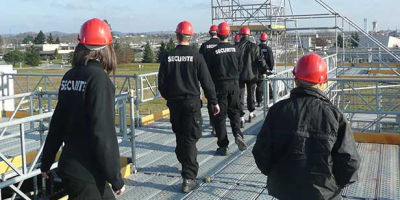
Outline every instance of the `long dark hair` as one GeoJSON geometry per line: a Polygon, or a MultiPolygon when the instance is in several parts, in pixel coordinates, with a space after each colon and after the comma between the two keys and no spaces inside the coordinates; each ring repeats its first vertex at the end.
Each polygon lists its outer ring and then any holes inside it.
{"type": "Polygon", "coordinates": [[[86,48],[83,44],[79,43],[76,47],[75,50],[72,63],[73,67],[80,66],[86,66],[89,60],[96,60],[100,61],[103,65],[108,74],[112,72],[114,76],[117,66],[117,61],[114,50],[111,46],[112,45],[108,45],[104,48],[100,50],[90,50],[86,48]]]}

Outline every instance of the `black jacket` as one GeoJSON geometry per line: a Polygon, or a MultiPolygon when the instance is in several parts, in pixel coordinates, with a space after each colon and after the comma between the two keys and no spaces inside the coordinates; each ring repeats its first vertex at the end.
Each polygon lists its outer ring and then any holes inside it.
{"type": "Polygon", "coordinates": [[[200,89],[199,80],[205,93],[205,95],[209,102],[215,105],[217,102],[215,87],[208,70],[207,65],[202,55],[194,50],[190,49],[190,47],[185,45],[178,45],[175,49],[171,51],[165,56],[160,64],[158,79],[158,88],[161,94],[167,101],[197,98],[200,98],[200,89]]]}
{"type": "Polygon", "coordinates": [[[93,183],[97,180],[105,180],[112,184],[112,188],[115,190],[121,189],[124,183],[120,173],[120,157],[115,128],[115,113],[114,115],[115,90],[114,85],[100,63],[95,61],[89,61],[87,66],[74,67],[65,74],[62,80],[59,92],[59,99],[51,121],[49,131],[44,148],[41,167],[41,172],[48,172],[55,159],[56,154],[63,142],[65,143],[59,162],[59,170],[64,173],[76,178],[93,183]]]}
{"type": "Polygon", "coordinates": [[[266,62],[267,68],[267,70],[272,71],[274,67],[274,61],[273,52],[271,48],[266,44],[260,43],[259,46],[261,52],[266,62]]]}
{"type": "Polygon", "coordinates": [[[242,63],[240,58],[241,52],[237,47],[229,43],[223,43],[221,42],[214,48],[210,51],[208,56],[209,60],[209,70],[214,83],[217,83],[218,81],[231,80],[239,80],[239,74],[242,69],[242,63]]]}
{"type": "Polygon", "coordinates": [[[258,80],[258,77],[259,71],[266,73],[266,69],[267,69],[265,61],[262,54],[261,53],[258,46],[247,39],[246,38],[242,38],[237,46],[241,51],[241,59],[243,63],[243,69],[240,75],[240,81],[245,82],[253,82],[258,80]]]}
{"type": "Polygon", "coordinates": [[[268,176],[267,186],[269,194],[281,200],[306,200],[310,199],[317,200],[340,199],[341,189],[358,180],[357,171],[360,165],[360,157],[358,153],[350,125],[341,111],[329,101],[322,91],[314,88],[296,88],[291,91],[290,98],[279,102],[272,106],[268,114],[252,151],[257,165],[263,174],[268,176]]]}
{"type": "Polygon", "coordinates": [[[211,38],[211,39],[205,42],[200,46],[199,53],[203,55],[208,65],[208,63],[207,58],[206,58],[209,51],[210,50],[215,47],[217,46],[220,41],[218,38],[211,38]]]}
{"type": "Polygon", "coordinates": [[[211,39],[207,41],[202,44],[199,50],[199,53],[202,54],[207,64],[208,70],[211,71],[210,64],[210,62],[208,58],[207,57],[211,50],[212,49],[217,46],[220,41],[218,38],[211,38],[211,39]]]}

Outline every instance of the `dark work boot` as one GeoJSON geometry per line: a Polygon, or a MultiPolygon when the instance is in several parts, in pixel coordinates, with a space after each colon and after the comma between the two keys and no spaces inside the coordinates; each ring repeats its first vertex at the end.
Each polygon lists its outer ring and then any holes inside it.
{"type": "Polygon", "coordinates": [[[257,105],[257,107],[261,107],[261,102],[258,102],[257,105]]]}
{"type": "Polygon", "coordinates": [[[195,189],[199,186],[198,181],[195,179],[183,179],[182,190],[183,191],[181,192],[188,193],[195,189]]]}
{"type": "Polygon", "coordinates": [[[235,137],[235,142],[237,145],[240,151],[243,151],[247,149],[247,146],[243,137],[244,136],[238,135],[235,137]]]}
{"type": "Polygon", "coordinates": [[[220,147],[222,148],[218,148],[216,152],[217,154],[218,155],[225,156],[229,155],[229,148],[227,147],[220,147]]]}
{"type": "Polygon", "coordinates": [[[253,119],[257,116],[253,113],[255,112],[250,112],[248,120],[249,123],[252,123],[252,119],[253,119]]]}
{"type": "Polygon", "coordinates": [[[216,129],[212,127],[211,136],[213,137],[217,137],[215,130],[216,129]]]}

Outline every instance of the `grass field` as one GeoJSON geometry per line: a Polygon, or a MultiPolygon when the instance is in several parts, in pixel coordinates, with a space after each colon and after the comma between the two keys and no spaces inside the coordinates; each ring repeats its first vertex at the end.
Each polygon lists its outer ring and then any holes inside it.
{"type": "MultiPolygon", "coordinates": [[[[28,67],[24,66],[24,68],[17,68],[19,67],[13,68],[18,71],[18,74],[41,74],[52,75],[57,74],[61,76],[49,76],[46,80],[44,79],[40,80],[42,76],[14,76],[14,88],[15,94],[31,91],[35,88],[36,84],[45,90],[52,91],[57,91],[59,87],[61,80],[62,76],[71,68],[69,67],[57,69],[50,69],[35,67],[28,67]],[[54,84],[55,88],[50,84],[52,83],[54,84]]],[[[144,74],[154,72],[158,72],[159,64],[157,63],[130,63],[128,64],[122,64],[118,66],[116,73],[118,75],[125,75],[144,74]],[[139,64],[143,66],[142,68],[139,68],[139,64]]],[[[140,104],[140,114],[145,115],[151,114],[155,112],[167,109],[165,99],[152,100],[154,101],[145,102],[140,104]]],[[[122,85],[125,80],[124,78],[116,78],[117,92],[122,85]]],[[[149,81],[153,83],[155,81],[155,77],[150,77],[149,81]]],[[[147,91],[144,95],[147,96],[151,96],[151,92],[147,91]]],[[[55,106],[56,102],[52,102],[53,106],[55,106]]],[[[128,91],[125,89],[122,91],[128,91]]]]}

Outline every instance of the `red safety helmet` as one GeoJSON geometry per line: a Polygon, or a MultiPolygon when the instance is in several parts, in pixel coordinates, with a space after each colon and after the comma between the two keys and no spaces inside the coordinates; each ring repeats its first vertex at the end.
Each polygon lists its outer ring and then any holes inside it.
{"type": "Polygon", "coordinates": [[[217,34],[222,35],[229,35],[231,34],[231,30],[229,25],[225,22],[223,22],[218,25],[217,34]]]}
{"type": "Polygon", "coordinates": [[[178,33],[184,35],[188,35],[192,36],[194,32],[193,29],[192,24],[189,22],[187,21],[183,21],[179,23],[176,29],[175,33],[178,33]]]}
{"type": "Polygon", "coordinates": [[[236,42],[239,42],[240,41],[240,37],[239,34],[236,34],[234,38],[235,43],[236,42]]]}
{"type": "Polygon", "coordinates": [[[269,39],[267,38],[269,38],[267,33],[263,32],[260,36],[260,40],[265,41],[269,39]]]}
{"type": "Polygon", "coordinates": [[[109,25],[105,22],[102,20],[97,18],[93,18],[85,22],[81,27],[80,33],[78,36],[78,41],[88,47],[91,46],[105,46],[111,44],[113,40],[112,37],[109,25]]]}
{"type": "Polygon", "coordinates": [[[212,33],[216,33],[217,32],[218,26],[216,25],[212,25],[210,28],[209,32],[212,33]]]}
{"type": "Polygon", "coordinates": [[[243,27],[239,30],[239,34],[242,35],[250,35],[251,33],[249,28],[247,27],[243,27]]]}
{"type": "Polygon", "coordinates": [[[312,83],[318,84],[325,83],[327,80],[327,66],[323,58],[316,54],[312,53],[304,56],[298,61],[297,65],[294,69],[293,73],[295,77],[296,78],[300,80],[312,83]]]}

